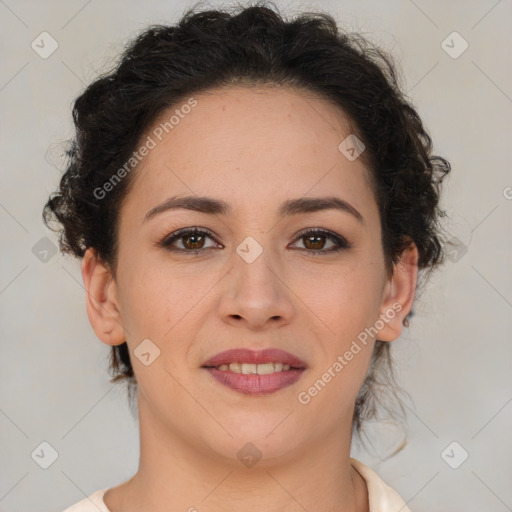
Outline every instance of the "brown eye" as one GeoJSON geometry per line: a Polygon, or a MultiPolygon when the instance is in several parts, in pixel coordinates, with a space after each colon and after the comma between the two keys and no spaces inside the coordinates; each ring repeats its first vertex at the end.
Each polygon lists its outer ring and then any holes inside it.
{"type": "Polygon", "coordinates": [[[322,230],[311,230],[302,233],[297,239],[297,241],[303,240],[304,242],[305,250],[310,253],[317,254],[336,252],[341,250],[350,248],[350,244],[342,237],[328,231],[322,230]],[[331,247],[325,250],[324,249],[326,245],[326,239],[334,243],[334,247],[331,247]]]}
{"type": "Polygon", "coordinates": [[[214,246],[205,247],[205,243],[208,238],[214,241],[213,237],[210,232],[203,229],[193,228],[188,228],[186,229],[180,230],[166,237],[159,245],[171,251],[175,251],[197,253],[207,249],[213,248],[214,246]],[[175,246],[175,242],[181,242],[182,248],[175,246]]]}
{"type": "Polygon", "coordinates": [[[183,244],[187,249],[199,249],[203,248],[205,237],[196,233],[188,235],[182,235],[181,238],[184,241],[183,244]]]}
{"type": "Polygon", "coordinates": [[[311,235],[303,237],[305,241],[305,245],[308,250],[311,249],[317,250],[319,249],[323,249],[325,245],[325,240],[326,236],[322,234],[319,235],[317,234],[313,235],[311,235]]]}
{"type": "MultiPolygon", "coordinates": [[[[216,241],[211,232],[205,229],[195,228],[186,228],[170,234],[166,238],[157,244],[165,248],[170,251],[186,253],[198,254],[208,249],[218,248],[222,247],[216,241]],[[205,242],[209,239],[213,241],[213,245],[205,246],[205,242]],[[181,247],[175,245],[179,242],[181,247]]],[[[302,240],[304,245],[304,250],[309,253],[315,255],[337,252],[351,247],[345,238],[328,231],[320,229],[306,231],[299,235],[295,243],[302,240]],[[330,242],[332,247],[325,248],[330,242]]]]}

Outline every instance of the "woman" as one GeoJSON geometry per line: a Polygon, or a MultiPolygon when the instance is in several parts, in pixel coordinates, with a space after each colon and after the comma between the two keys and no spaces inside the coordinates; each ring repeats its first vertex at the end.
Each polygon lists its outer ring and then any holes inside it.
{"type": "Polygon", "coordinates": [[[61,250],[81,258],[89,320],[100,341],[111,346],[113,381],[124,379],[136,393],[140,428],[140,463],[133,478],[111,489],[102,489],[71,507],[66,512],[199,511],[408,511],[406,503],[369,468],[350,456],[352,438],[385,402],[381,385],[392,382],[389,346],[401,333],[414,302],[420,271],[432,272],[443,260],[438,223],[439,184],[450,169],[449,161],[431,154],[431,140],[414,108],[402,97],[391,58],[355,34],[343,34],[329,15],[311,13],[286,22],[273,6],[257,5],[230,14],[226,11],[188,11],[176,26],[151,26],[129,45],[116,69],[92,83],[73,105],[76,136],[68,153],[69,162],[58,191],[50,197],[44,211],[45,223],[54,217],[62,225],[61,250]]]}

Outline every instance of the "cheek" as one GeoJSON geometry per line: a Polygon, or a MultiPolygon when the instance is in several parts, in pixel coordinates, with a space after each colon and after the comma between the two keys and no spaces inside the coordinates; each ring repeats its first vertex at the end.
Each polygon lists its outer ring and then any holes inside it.
{"type": "Polygon", "coordinates": [[[124,272],[120,274],[122,284],[120,300],[123,325],[125,328],[132,353],[141,341],[148,338],[154,342],[160,350],[164,359],[179,359],[185,356],[179,351],[185,351],[205,321],[205,307],[213,308],[208,299],[208,293],[219,279],[207,270],[198,272],[198,267],[186,266],[170,268],[155,261],[151,262],[138,258],[133,254],[131,259],[127,259],[124,272]]]}
{"type": "Polygon", "coordinates": [[[327,429],[331,427],[338,429],[345,419],[353,414],[355,402],[367,372],[371,355],[373,344],[354,346],[349,342],[340,350],[331,355],[327,363],[313,372],[309,380],[305,381],[297,396],[298,406],[303,413],[301,417],[301,428],[308,429],[318,429],[318,417],[324,417],[323,427],[327,429]]]}
{"type": "Polygon", "coordinates": [[[306,303],[312,314],[310,316],[317,326],[315,337],[318,341],[317,363],[311,380],[320,379],[324,383],[329,382],[328,386],[334,393],[332,400],[340,400],[342,396],[347,396],[349,401],[356,396],[367,372],[374,345],[374,332],[371,328],[379,317],[380,295],[380,284],[382,277],[378,273],[378,266],[364,261],[342,268],[328,276],[312,278],[305,282],[299,293],[307,297],[306,303]]]}
{"type": "MultiPolygon", "coordinates": [[[[361,258],[353,257],[349,262],[331,267],[328,271],[312,272],[309,268],[309,275],[305,274],[295,282],[300,284],[297,294],[318,313],[321,318],[325,318],[327,325],[348,327],[353,326],[365,327],[368,321],[372,321],[380,305],[383,278],[380,266],[375,260],[362,257],[361,258]]],[[[341,331],[335,335],[343,335],[341,331]]],[[[344,330],[344,335],[349,334],[344,330]]]]}

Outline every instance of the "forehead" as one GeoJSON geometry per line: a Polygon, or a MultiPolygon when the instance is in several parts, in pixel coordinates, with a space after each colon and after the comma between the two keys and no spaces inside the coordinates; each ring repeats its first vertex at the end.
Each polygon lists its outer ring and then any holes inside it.
{"type": "Polygon", "coordinates": [[[277,197],[331,194],[337,191],[360,205],[372,197],[368,171],[361,157],[351,162],[339,149],[339,144],[354,132],[351,121],[341,110],[328,101],[310,92],[288,87],[275,86],[261,87],[237,87],[212,89],[183,99],[161,113],[142,138],[142,142],[151,140],[152,147],[136,169],[132,188],[140,206],[148,209],[171,194],[206,195],[227,198],[235,202],[238,197],[251,197],[252,206],[257,203],[267,207],[270,200],[277,197]]]}
{"type": "MultiPolygon", "coordinates": [[[[215,88],[193,95],[195,105],[189,108],[190,98],[184,98],[161,114],[148,132],[160,142],[164,139],[174,139],[175,144],[184,144],[188,147],[204,147],[209,155],[217,160],[230,159],[246,160],[248,156],[257,155],[260,162],[269,152],[274,157],[278,153],[288,160],[293,154],[297,160],[306,154],[313,156],[322,150],[337,154],[339,143],[354,131],[350,118],[331,102],[309,91],[287,86],[268,85],[248,87],[235,86],[215,88]],[[224,151],[229,148],[229,155],[224,151]]],[[[191,153],[191,159],[199,155],[191,153]]]]}

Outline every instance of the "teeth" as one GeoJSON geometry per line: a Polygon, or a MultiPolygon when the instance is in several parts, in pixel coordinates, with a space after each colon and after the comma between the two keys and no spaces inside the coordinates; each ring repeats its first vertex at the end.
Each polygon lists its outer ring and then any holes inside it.
{"type": "Polygon", "coordinates": [[[234,362],[227,365],[228,364],[223,364],[218,367],[219,370],[224,371],[228,370],[234,373],[240,373],[248,375],[251,374],[256,374],[261,375],[270,374],[275,372],[286,371],[290,369],[290,365],[284,364],[280,362],[272,363],[273,362],[261,364],[241,363],[234,362]]]}

